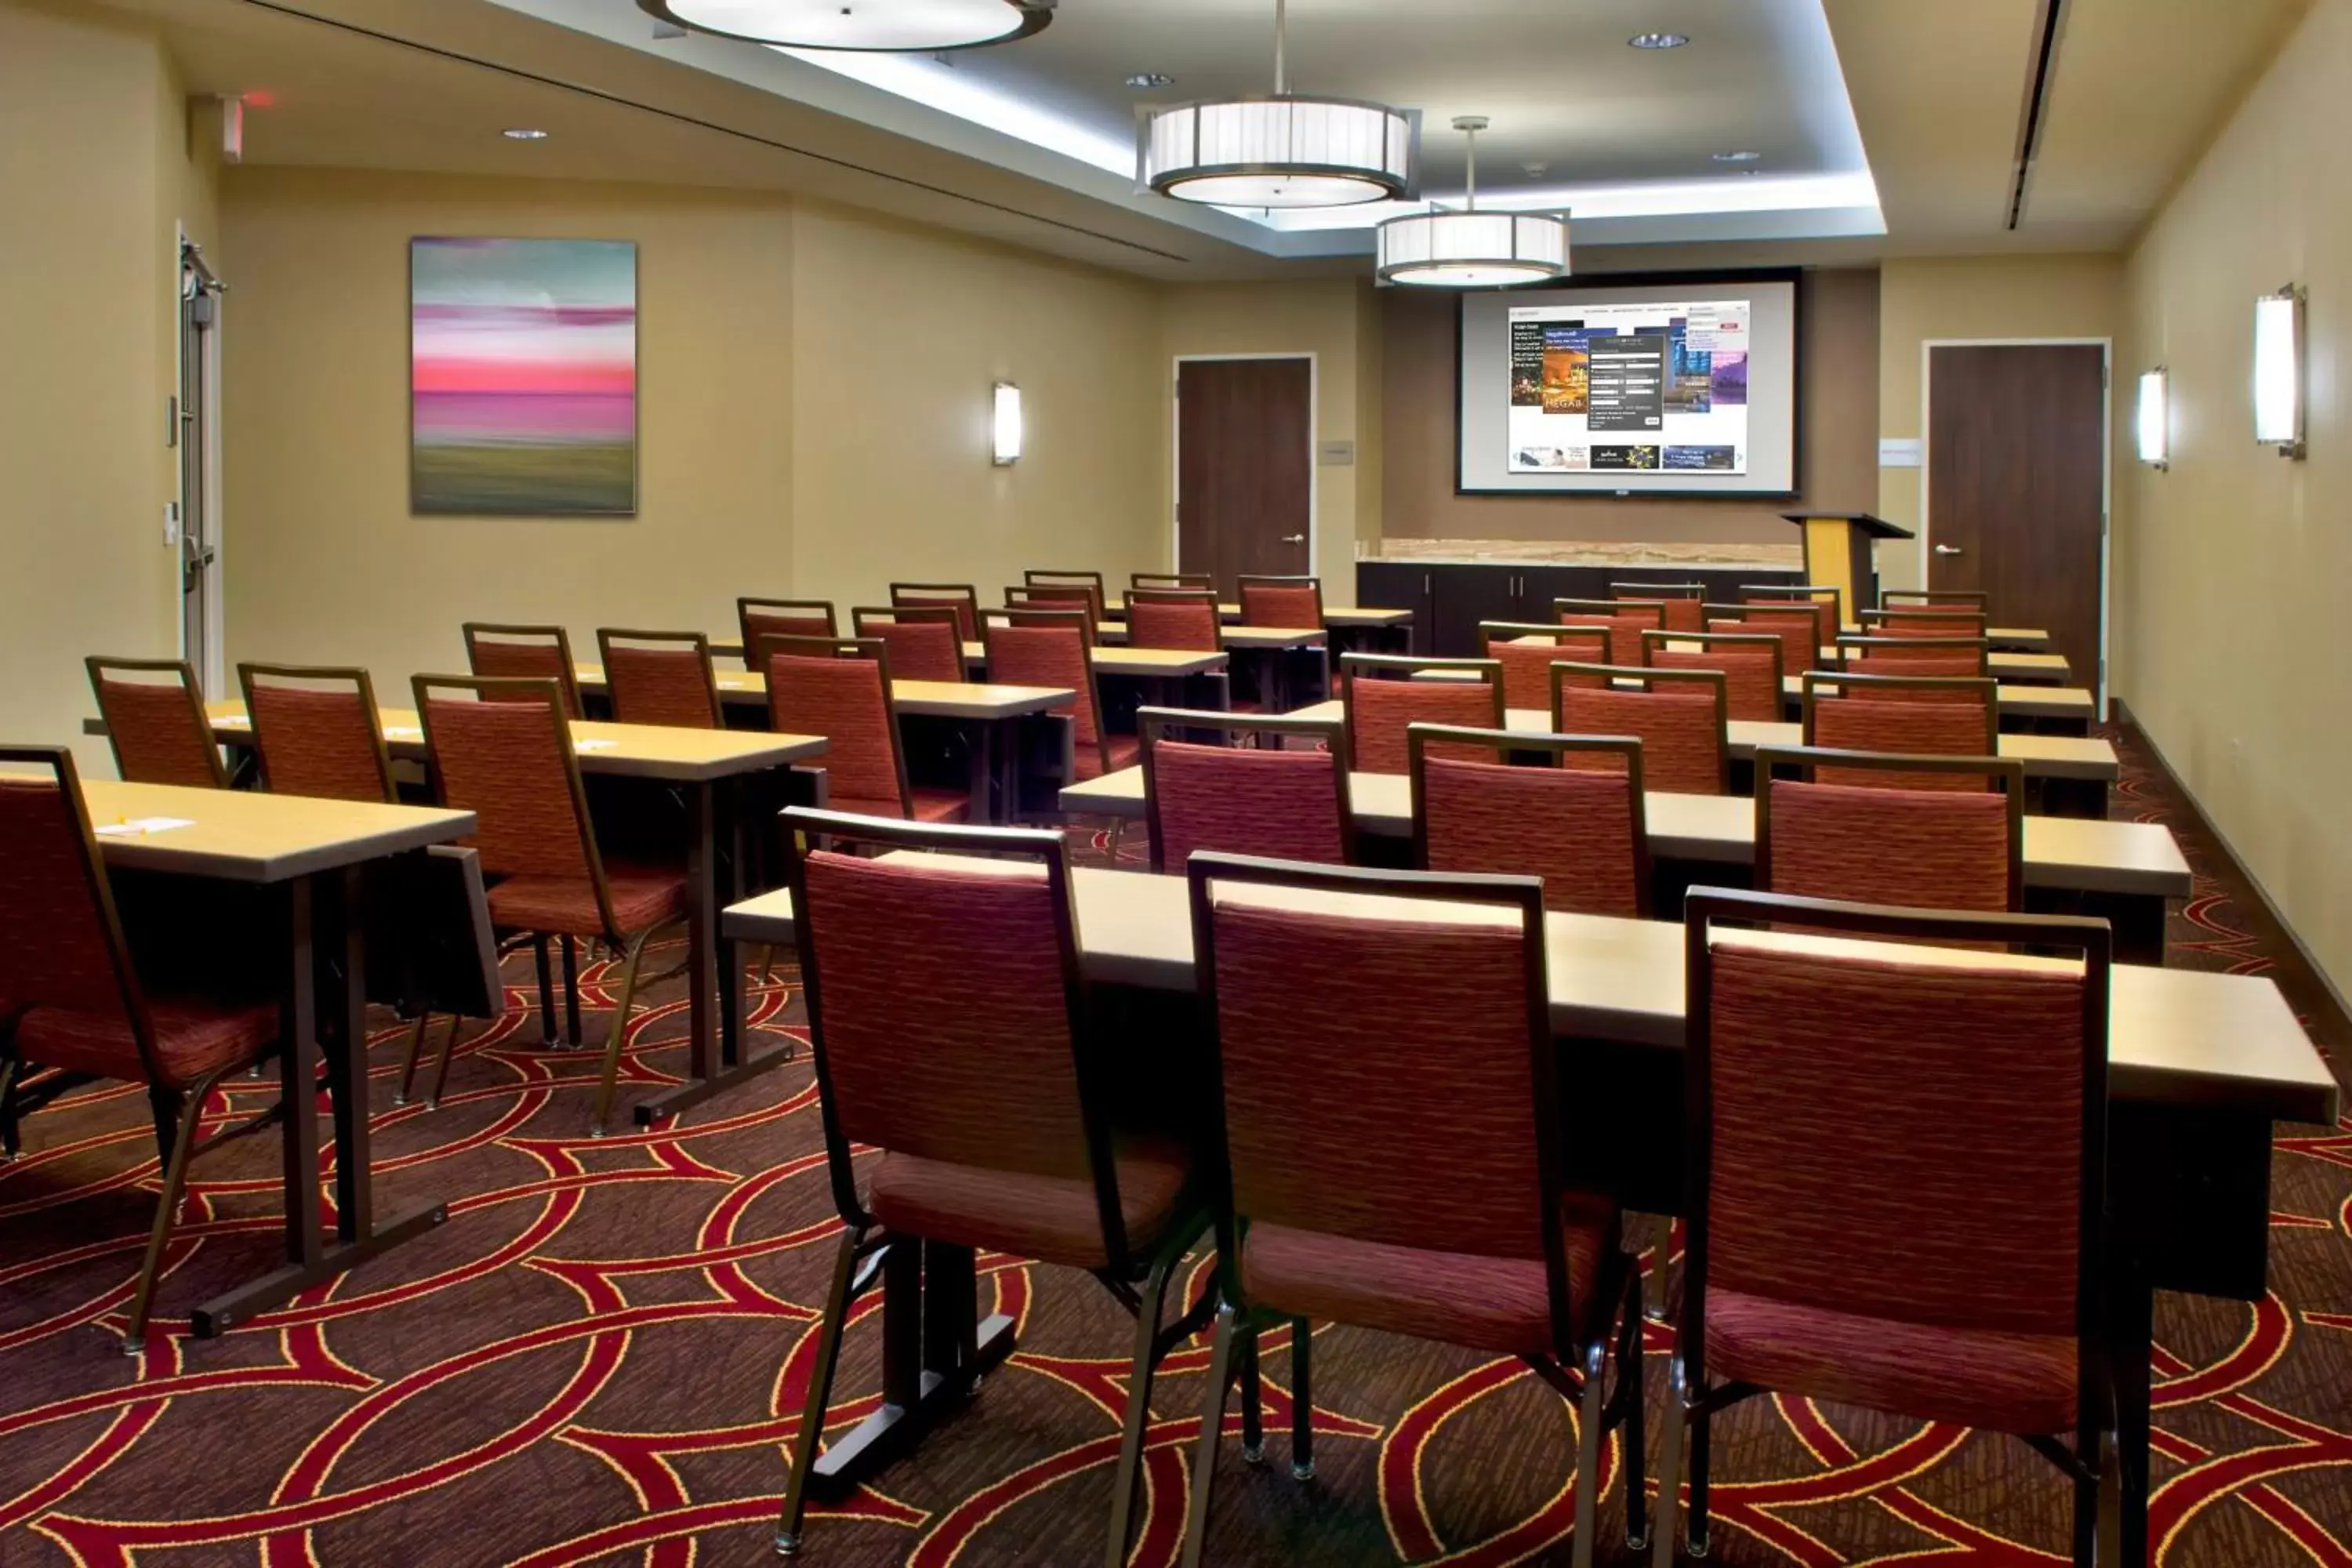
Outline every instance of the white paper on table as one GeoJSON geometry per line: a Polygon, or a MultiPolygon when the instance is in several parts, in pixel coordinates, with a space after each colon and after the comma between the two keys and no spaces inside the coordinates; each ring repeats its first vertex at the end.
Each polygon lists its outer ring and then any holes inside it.
{"type": "Polygon", "coordinates": [[[579,740],[574,742],[575,752],[581,752],[610,750],[618,743],[611,739],[595,738],[579,740]]]}
{"type": "Polygon", "coordinates": [[[93,830],[97,835],[107,837],[139,837],[165,832],[195,825],[194,820],[164,816],[152,816],[125,820],[120,823],[97,826],[93,830]]]}
{"type": "Polygon", "coordinates": [[[415,740],[422,739],[423,733],[421,727],[394,725],[386,727],[383,732],[388,739],[415,740]]]}

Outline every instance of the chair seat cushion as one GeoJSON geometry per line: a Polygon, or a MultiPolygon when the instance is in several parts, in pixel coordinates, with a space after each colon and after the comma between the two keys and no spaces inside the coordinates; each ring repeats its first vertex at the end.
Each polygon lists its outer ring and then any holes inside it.
{"type": "MultiPolygon", "coordinates": [[[[1140,756],[1140,738],[1133,734],[1108,734],[1104,737],[1103,752],[1108,755],[1108,771],[1115,772],[1139,764],[1140,756]]],[[[1076,779],[1083,781],[1101,776],[1107,769],[1102,755],[1093,747],[1082,745],[1076,749],[1076,779]]]]}
{"type": "MultiPolygon", "coordinates": [[[[914,786],[911,790],[913,807],[911,820],[921,822],[953,822],[964,820],[969,811],[969,796],[965,791],[928,786],[914,786]]],[[[845,797],[830,797],[825,809],[892,820],[908,820],[908,816],[896,799],[845,797]]]]}
{"type": "MultiPolygon", "coordinates": [[[[1543,1266],[1538,1260],[1397,1247],[1260,1222],[1251,1223],[1243,1245],[1242,1288],[1250,1302],[1293,1316],[1327,1320],[1475,1349],[1514,1354],[1572,1352],[1573,1347],[1556,1344],[1543,1266]]],[[[1580,1341],[1591,1332],[1597,1275],[1619,1246],[1620,1218],[1616,1205],[1602,1197],[1571,1193],[1563,1198],[1562,1226],[1570,1296],[1571,1332],[1580,1341]]]]}
{"type": "MultiPolygon", "coordinates": [[[[584,878],[520,876],[508,879],[488,890],[488,900],[494,925],[500,929],[588,937],[604,934],[593,883],[584,878]]],[[[614,918],[619,934],[631,935],[687,916],[689,891],[684,876],[677,871],[607,861],[605,869],[614,918]]]]}
{"type": "MultiPolygon", "coordinates": [[[[201,998],[150,998],[149,1008],[160,1064],[169,1086],[184,1087],[208,1072],[253,1061],[278,1037],[280,1012],[275,1001],[236,1005],[201,998]]],[[[65,1071],[146,1082],[148,1073],[139,1055],[127,1017],[56,1007],[39,1007],[27,1012],[18,1023],[15,1043],[23,1058],[65,1071]]]]}
{"type": "Polygon", "coordinates": [[[2020,1435],[2046,1435],[2072,1431],[2076,1422],[2077,1347],[2073,1337],[1943,1327],[1859,1315],[1731,1291],[1709,1289],[1706,1300],[1707,1370],[1710,1375],[1835,1403],[2020,1435]]]}
{"type": "MultiPolygon", "coordinates": [[[[956,1245],[1000,1250],[1045,1262],[1086,1268],[1103,1268],[1108,1263],[1094,1189],[1089,1182],[1001,1171],[887,1152],[874,1169],[866,1202],[868,1212],[892,1231],[956,1245]]],[[[1174,1220],[1193,1169],[1190,1151],[1179,1141],[1141,1139],[1120,1144],[1115,1155],[1120,1204],[1131,1254],[1150,1251],[1174,1220]]]]}

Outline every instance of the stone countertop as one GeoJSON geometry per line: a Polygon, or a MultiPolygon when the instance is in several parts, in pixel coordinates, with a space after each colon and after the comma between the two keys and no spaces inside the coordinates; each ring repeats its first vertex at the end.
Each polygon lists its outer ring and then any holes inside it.
{"type": "Polygon", "coordinates": [[[1802,547],[1795,541],[1787,544],[1698,542],[1448,540],[1390,538],[1381,540],[1378,553],[1360,556],[1359,560],[1430,564],[1574,565],[1638,568],[1706,568],[1802,571],[1802,547]]]}

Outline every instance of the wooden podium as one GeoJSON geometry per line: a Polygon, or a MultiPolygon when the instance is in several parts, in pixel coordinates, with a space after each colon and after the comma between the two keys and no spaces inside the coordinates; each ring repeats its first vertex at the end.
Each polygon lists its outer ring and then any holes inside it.
{"type": "Polygon", "coordinates": [[[1783,513],[1802,531],[1805,580],[1810,584],[1840,590],[1841,619],[1849,629],[1858,626],[1861,610],[1878,607],[1878,592],[1872,545],[1878,539],[1914,539],[1914,531],[1868,513],[1783,513]]]}

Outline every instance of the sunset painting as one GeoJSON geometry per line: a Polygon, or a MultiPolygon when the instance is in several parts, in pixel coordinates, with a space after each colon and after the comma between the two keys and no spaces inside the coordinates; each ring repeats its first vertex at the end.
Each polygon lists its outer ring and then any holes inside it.
{"type": "Polygon", "coordinates": [[[412,506],[419,513],[633,515],[635,510],[635,247],[630,242],[422,237],[412,240],[412,506]]]}

